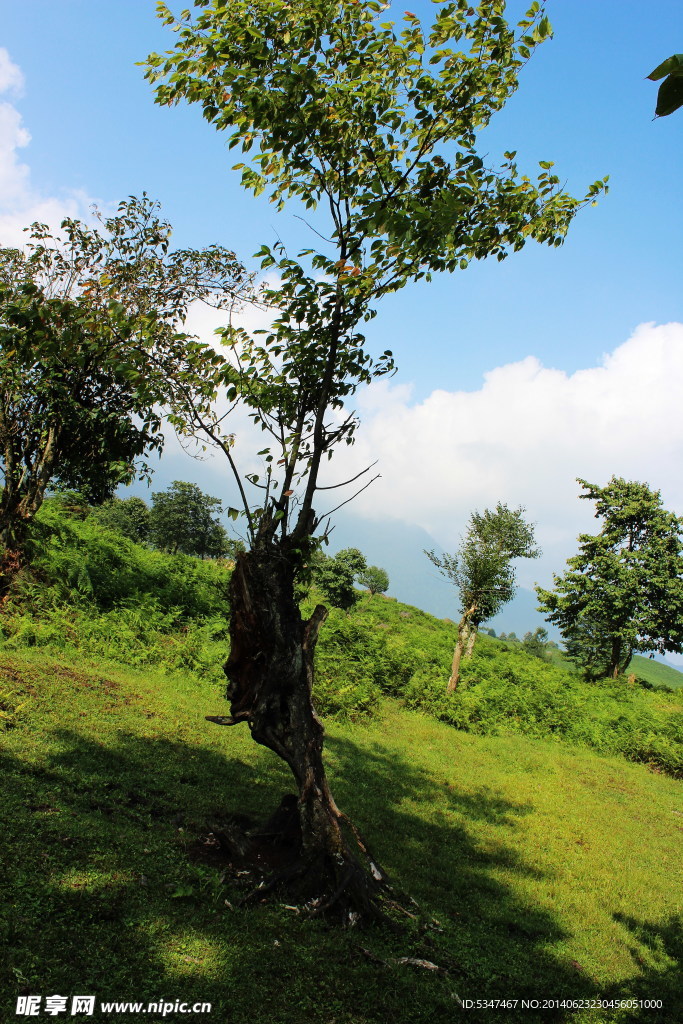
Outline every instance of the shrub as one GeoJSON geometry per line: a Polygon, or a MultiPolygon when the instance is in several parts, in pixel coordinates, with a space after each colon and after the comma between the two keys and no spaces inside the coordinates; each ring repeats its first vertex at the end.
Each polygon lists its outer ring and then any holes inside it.
{"type": "Polygon", "coordinates": [[[465,666],[461,687],[450,693],[446,692],[443,674],[437,676],[432,667],[416,670],[405,689],[404,699],[407,706],[427,712],[457,728],[483,735],[519,733],[540,738],[552,738],[592,747],[604,753],[619,754],[630,760],[644,763],[678,777],[683,777],[683,712],[676,694],[659,691],[655,705],[648,691],[638,686],[626,686],[623,680],[607,680],[591,683],[528,655],[518,646],[496,655],[476,656],[465,666]]]}
{"type": "Polygon", "coordinates": [[[188,669],[210,679],[222,679],[222,665],[227,656],[227,586],[230,571],[224,566],[183,555],[169,555],[143,547],[120,534],[105,528],[93,517],[83,520],[70,515],[63,502],[50,500],[41,510],[31,541],[32,566],[20,574],[0,620],[0,635],[6,650],[38,645],[60,649],[74,647],[90,654],[134,665],[156,665],[172,669],[188,669]]]}

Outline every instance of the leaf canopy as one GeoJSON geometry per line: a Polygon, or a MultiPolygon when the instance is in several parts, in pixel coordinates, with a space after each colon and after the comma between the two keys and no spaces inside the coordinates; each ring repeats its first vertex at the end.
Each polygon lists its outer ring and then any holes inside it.
{"type": "Polygon", "coordinates": [[[409,279],[466,266],[469,261],[493,255],[501,259],[530,239],[560,245],[576,209],[605,189],[599,180],[580,201],[563,191],[549,161],[542,162],[537,182],[519,174],[511,152],[499,168],[489,167],[476,150],[477,135],[517,88],[520,69],[552,30],[540,4],[535,2],[515,28],[506,23],[504,0],[488,0],[477,7],[440,0],[434,23],[428,30],[414,14],[405,13],[402,30],[383,20],[385,7],[379,3],[346,0],[195,0],[194,13],[184,10],[177,19],[165,3],[157,4],[158,14],[178,35],[174,51],[149,56],[146,76],[156,85],[157,102],[173,105],[182,99],[200,104],[205,117],[249,158],[238,165],[244,186],[258,194],[265,191],[280,208],[291,197],[312,209],[323,203],[331,210],[331,239],[347,238],[339,270],[368,279],[373,291],[400,288],[409,279]]]}
{"type": "Polygon", "coordinates": [[[613,477],[605,487],[578,480],[585,492],[580,498],[596,502],[596,517],[603,520],[602,530],[596,535],[581,534],[579,538],[579,553],[568,560],[564,576],[554,576],[555,590],[537,589],[541,612],[562,631],[569,654],[592,674],[616,674],[627,666],[633,653],[683,652],[683,520],[663,508],[660,492],[651,489],[648,484],[613,477]]]}
{"type": "Polygon", "coordinates": [[[513,598],[516,590],[513,560],[520,557],[535,558],[541,554],[534,540],[534,527],[524,520],[525,508],[511,509],[505,504],[499,502],[494,510],[486,510],[482,513],[475,512],[471,515],[465,536],[456,554],[439,556],[432,551],[425,552],[434,565],[455,585],[459,593],[462,612],[468,621],[477,626],[494,616],[513,598]]]}

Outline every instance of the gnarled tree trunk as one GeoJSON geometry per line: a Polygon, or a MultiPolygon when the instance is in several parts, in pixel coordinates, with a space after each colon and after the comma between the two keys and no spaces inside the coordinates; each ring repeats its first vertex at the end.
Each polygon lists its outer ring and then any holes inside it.
{"type": "Polygon", "coordinates": [[[288,764],[296,781],[300,839],[294,858],[272,882],[287,884],[307,900],[313,900],[316,912],[333,908],[340,911],[346,924],[380,915],[378,898],[387,878],[373,861],[358,831],[336,806],[327,781],[322,756],[324,730],[312,704],[315,644],[327,611],[319,605],[308,620],[302,620],[293,586],[298,558],[272,542],[260,547],[258,543],[252,551],[238,554],[230,585],[231,611],[231,653],[224,669],[229,681],[227,695],[231,703],[231,718],[210,720],[232,725],[246,720],[254,739],[272,750],[288,764]]]}

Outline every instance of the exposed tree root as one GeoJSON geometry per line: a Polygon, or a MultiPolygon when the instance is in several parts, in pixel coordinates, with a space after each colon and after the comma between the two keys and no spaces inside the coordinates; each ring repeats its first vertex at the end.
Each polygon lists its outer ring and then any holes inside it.
{"type": "Polygon", "coordinates": [[[379,868],[359,830],[340,814],[353,835],[355,850],[346,839],[337,856],[321,851],[306,852],[303,848],[297,798],[288,793],[273,814],[264,824],[255,825],[242,815],[230,817],[215,825],[207,837],[194,846],[194,856],[224,870],[240,888],[249,887],[235,904],[243,906],[273,898],[286,899],[289,906],[312,917],[322,917],[347,927],[381,923],[399,930],[398,920],[408,918],[416,920],[417,916],[405,907],[391,886],[385,873],[379,868]]]}

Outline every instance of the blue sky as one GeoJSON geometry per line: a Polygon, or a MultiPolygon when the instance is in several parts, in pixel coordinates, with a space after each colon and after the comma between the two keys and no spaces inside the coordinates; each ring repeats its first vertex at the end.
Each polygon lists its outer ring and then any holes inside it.
{"type": "MultiPolygon", "coordinates": [[[[526,505],[537,526],[546,557],[520,571],[523,584],[546,583],[575,547],[576,533],[591,526],[590,510],[577,501],[576,475],[604,482],[614,473],[648,481],[661,489],[668,506],[683,514],[680,460],[683,453],[683,267],[682,224],[683,112],[653,121],[657,86],[644,78],[669,53],[683,49],[683,7],[678,0],[574,2],[553,0],[547,6],[556,37],[539,50],[523,74],[519,91],[481,140],[490,157],[516,148],[520,167],[533,174],[538,160],[551,159],[570,190],[579,195],[593,180],[609,173],[611,190],[596,208],[581,212],[561,250],[533,246],[501,263],[491,261],[386,299],[368,334],[372,347],[394,349],[400,371],[393,380],[360,398],[364,424],[357,445],[343,456],[340,474],[378,456],[383,479],[361,498],[352,513],[359,538],[386,522],[447,548],[455,546],[470,511],[503,500],[526,505]]],[[[14,241],[19,228],[33,219],[85,213],[91,200],[105,205],[144,190],[160,201],[181,245],[225,244],[245,259],[279,235],[293,249],[309,240],[291,210],[277,215],[267,201],[242,192],[223,138],[202,121],[198,108],[159,108],[136,60],[172,45],[173,35],[159,23],[148,0],[119,0],[115,5],[79,0],[0,2],[0,88],[0,242],[14,241]]],[[[224,482],[218,467],[185,462],[172,444],[158,479],[196,479],[219,496],[224,482]]],[[[425,21],[436,10],[430,2],[411,0],[410,8],[425,21]]]]}
{"type": "MultiPolygon", "coordinates": [[[[386,301],[372,332],[379,345],[391,340],[404,378],[415,383],[415,398],[430,393],[434,382],[433,366],[425,356],[425,343],[439,361],[439,377],[458,387],[477,386],[485,369],[535,353],[547,364],[571,371],[590,364],[625,339],[638,322],[683,320],[680,252],[680,174],[683,152],[682,117],[652,121],[656,86],[643,78],[683,37],[683,7],[677,2],[640,3],[606,0],[590,5],[554,0],[548,7],[556,37],[539,50],[523,74],[520,90],[484,137],[490,154],[516,147],[521,165],[533,171],[536,160],[553,159],[561,176],[575,192],[607,172],[611,177],[611,192],[598,208],[583,213],[560,252],[535,245],[501,265],[489,262],[430,284],[419,284],[386,301]]],[[[16,103],[32,139],[24,153],[37,189],[52,196],[76,188],[107,203],[144,189],[161,201],[182,245],[223,241],[246,258],[277,232],[294,246],[305,230],[290,214],[277,216],[266,200],[255,200],[241,190],[223,139],[203,121],[197,108],[159,109],[137,63],[151,50],[170,46],[174,36],[154,16],[154,4],[145,0],[120,0],[115,6],[83,0],[4,2],[0,41],[26,76],[24,94],[16,103]]],[[[419,0],[411,6],[426,19],[436,8],[419,0]]]]}

